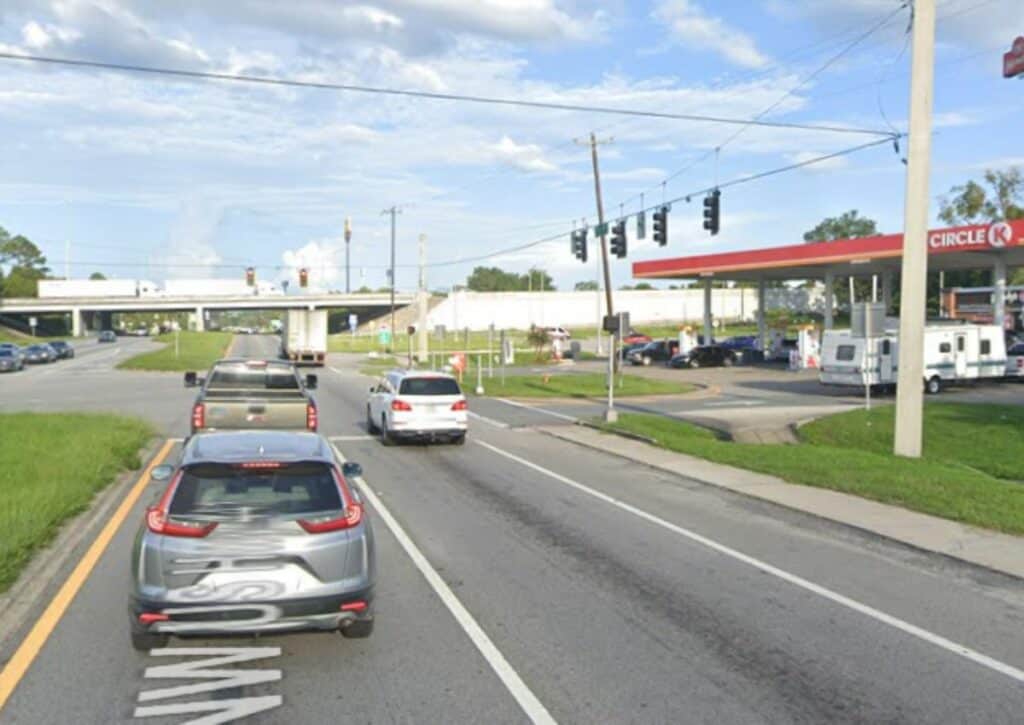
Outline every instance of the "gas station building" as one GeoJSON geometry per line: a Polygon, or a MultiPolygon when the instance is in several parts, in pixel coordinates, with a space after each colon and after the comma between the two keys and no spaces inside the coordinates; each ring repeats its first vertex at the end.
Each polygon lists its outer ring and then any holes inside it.
{"type": "MultiPolygon", "coordinates": [[[[903,234],[807,243],[760,249],[635,262],[632,268],[634,278],[646,280],[662,279],[702,281],[704,285],[704,339],[712,340],[712,282],[756,282],[758,286],[758,326],[761,349],[765,349],[767,331],[765,319],[765,288],[768,281],[815,280],[823,282],[825,287],[824,328],[832,329],[834,321],[834,279],[843,277],[874,278],[880,281],[880,300],[885,306],[887,315],[891,312],[894,278],[901,268],[903,234]]],[[[1004,326],[1014,327],[1014,320],[1007,321],[1006,306],[1007,269],[1024,265],[1024,220],[931,230],[927,238],[929,271],[971,270],[980,269],[991,270],[993,282],[992,311],[994,321],[1004,320],[1004,326]]]]}

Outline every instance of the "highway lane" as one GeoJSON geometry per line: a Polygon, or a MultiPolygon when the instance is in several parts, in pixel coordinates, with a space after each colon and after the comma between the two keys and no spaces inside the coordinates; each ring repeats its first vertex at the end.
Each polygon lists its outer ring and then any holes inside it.
{"type": "MultiPolygon", "coordinates": [[[[367,377],[324,369],[317,397],[325,430],[346,457],[363,463],[366,481],[523,681],[559,722],[765,722],[965,721],[1014,722],[1024,702],[1022,683],[887,623],[844,606],[629,512],[566,482],[574,482],[624,501],[671,524],[773,565],[1018,668],[1024,667],[1024,643],[1019,635],[1024,597],[1020,584],[916,553],[846,530],[637,466],[529,431],[475,421],[467,446],[382,446],[364,432],[363,415],[367,377]]],[[[372,722],[522,722],[525,717],[508,691],[377,515],[381,571],[377,632],[365,643],[316,634],[234,640],[189,640],[185,647],[279,647],[282,653],[246,667],[282,670],[281,681],[238,688],[230,697],[282,696],[283,705],[252,720],[267,722],[307,722],[346,717],[372,722]]],[[[143,511],[139,503],[0,717],[2,722],[128,721],[140,692],[170,683],[144,679],[144,669],[163,662],[131,651],[125,630],[127,547],[143,511]]],[[[499,424],[513,423],[531,412],[488,400],[486,415],[499,424]]],[[[271,355],[276,339],[238,338],[234,354],[271,355]]],[[[144,409],[151,404],[138,383],[124,379],[144,409]]],[[[206,694],[168,699],[177,704],[206,701],[206,694]]],[[[182,722],[183,715],[149,722],[182,722]]]]}

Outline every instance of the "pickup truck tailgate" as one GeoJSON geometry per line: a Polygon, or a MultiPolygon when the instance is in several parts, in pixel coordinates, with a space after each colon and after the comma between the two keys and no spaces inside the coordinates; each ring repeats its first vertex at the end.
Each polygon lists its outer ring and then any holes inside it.
{"type": "Polygon", "coordinates": [[[307,402],[305,398],[293,396],[286,398],[261,396],[245,397],[208,397],[203,402],[205,406],[205,429],[282,429],[301,430],[307,427],[307,402]]]}

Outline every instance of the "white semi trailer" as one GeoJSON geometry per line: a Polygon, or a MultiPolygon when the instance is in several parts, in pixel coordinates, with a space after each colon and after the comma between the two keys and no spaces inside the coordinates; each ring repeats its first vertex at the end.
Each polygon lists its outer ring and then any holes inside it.
{"type": "Polygon", "coordinates": [[[282,317],[282,357],[298,364],[305,364],[321,366],[325,363],[327,350],[328,310],[291,310],[286,311],[282,317]]]}

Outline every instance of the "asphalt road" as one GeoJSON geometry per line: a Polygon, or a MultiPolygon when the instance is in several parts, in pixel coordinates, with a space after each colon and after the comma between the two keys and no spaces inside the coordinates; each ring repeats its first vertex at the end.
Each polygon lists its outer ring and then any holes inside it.
{"type": "MultiPolygon", "coordinates": [[[[160,489],[152,485],[123,525],[1,712],[0,723],[127,722],[154,705],[171,708],[145,722],[178,723],[201,717],[217,703],[269,707],[248,719],[253,722],[527,722],[617,722],[1019,722],[1024,708],[1024,584],[934,557],[556,440],[528,427],[560,419],[491,400],[471,400],[475,415],[466,446],[381,446],[363,427],[367,378],[334,363],[319,374],[322,430],[348,459],[361,462],[377,535],[380,573],[375,634],[363,642],[327,634],[176,640],[170,646],[190,649],[170,657],[132,651],[127,634],[128,551],[145,505],[160,489]],[[160,672],[158,666],[201,659],[219,648],[235,648],[247,661],[236,687],[201,691],[212,680],[180,669],[160,672]]],[[[184,435],[189,397],[177,375],[139,375],[108,371],[78,383],[58,373],[43,387],[13,389],[0,380],[0,407],[77,408],[49,391],[108,398],[117,409],[154,419],[170,437],[184,435]],[[29,393],[43,401],[21,405],[29,393]]],[[[259,356],[273,354],[275,338],[242,337],[232,353],[259,356]]],[[[18,638],[4,643],[5,659],[18,638]]]]}

